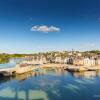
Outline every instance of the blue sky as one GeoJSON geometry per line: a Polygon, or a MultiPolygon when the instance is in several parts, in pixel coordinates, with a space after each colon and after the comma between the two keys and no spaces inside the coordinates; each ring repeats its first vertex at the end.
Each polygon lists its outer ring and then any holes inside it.
{"type": "Polygon", "coordinates": [[[73,49],[80,50],[85,50],[100,49],[100,44],[99,46],[100,40],[100,0],[1,0],[0,3],[0,52],[17,53],[30,53],[43,51],[58,50],[69,50],[73,49]]]}

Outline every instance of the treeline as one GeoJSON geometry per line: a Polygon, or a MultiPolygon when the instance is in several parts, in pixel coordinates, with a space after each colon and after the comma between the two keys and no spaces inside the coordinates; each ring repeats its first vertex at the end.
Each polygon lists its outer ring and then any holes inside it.
{"type": "Polygon", "coordinates": [[[12,58],[19,58],[24,57],[28,54],[9,54],[9,57],[12,58]]]}
{"type": "Polygon", "coordinates": [[[100,50],[93,50],[91,51],[87,51],[84,53],[92,53],[98,55],[100,54],[100,50]]]}
{"type": "Polygon", "coordinates": [[[8,54],[2,53],[4,54],[0,54],[0,64],[7,63],[9,62],[9,59],[14,58],[21,58],[27,55],[25,54],[8,54]]]}
{"type": "Polygon", "coordinates": [[[8,54],[0,54],[0,63],[5,63],[9,62],[9,58],[10,58],[8,54]]]}

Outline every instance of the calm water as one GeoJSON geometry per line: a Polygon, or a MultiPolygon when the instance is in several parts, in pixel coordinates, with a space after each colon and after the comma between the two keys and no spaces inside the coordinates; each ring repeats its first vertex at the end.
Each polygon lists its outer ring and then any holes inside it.
{"type": "Polygon", "coordinates": [[[16,59],[18,58],[14,59],[10,59],[8,63],[2,64],[0,64],[0,68],[4,68],[13,67],[17,64],[16,63],[20,62],[22,59],[16,59]]]}
{"type": "Polygon", "coordinates": [[[19,75],[14,78],[10,77],[11,78],[6,78],[0,79],[0,100],[100,100],[100,76],[99,78],[100,72],[92,72],[76,73],[72,74],[66,71],[63,71],[59,69],[60,70],[43,70],[39,72],[33,72],[21,75],[19,75]]]}

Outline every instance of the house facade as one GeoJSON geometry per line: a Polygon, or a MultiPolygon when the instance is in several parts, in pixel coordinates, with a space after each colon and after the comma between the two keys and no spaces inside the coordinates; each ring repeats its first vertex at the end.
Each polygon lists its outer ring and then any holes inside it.
{"type": "Polygon", "coordinates": [[[60,57],[55,57],[55,63],[62,63],[62,58],[60,57]]]}
{"type": "Polygon", "coordinates": [[[65,57],[67,58],[64,58],[64,62],[63,60],[64,64],[68,64],[69,58],[65,57]]]}
{"type": "Polygon", "coordinates": [[[79,66],[83,66],[84,62],[83,58],[75,58],[73,61],[73,65],[79,66]]]}
{"type": "Polygon", "coordinates": [[[100,65],[100,58],[97,58],[96,61],[96,65],[100,65]]]}
{"type": "Polygon", "coordinates": [[[82,65],[87,66],[95,66],[95,59],[93,58],[84,58],[84,64],[82,65]]]}
{"type": "Polygon", "coordinates": [[[75,58],[73,61],[73,65],[82,66],[95,66],[95,59],[94,58],[90,58],[86,57],[88,58],[75,58]]]}

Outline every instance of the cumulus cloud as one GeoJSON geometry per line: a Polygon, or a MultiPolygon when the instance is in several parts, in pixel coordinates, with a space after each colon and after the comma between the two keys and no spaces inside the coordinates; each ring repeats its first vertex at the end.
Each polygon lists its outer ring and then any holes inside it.
{"type": "Polygon", "coordinates": [[[45,33],[52,32],[56,32],[60,31],[60,28],[53,26],[47,27],[49,26],[43,25],[41,26],[33,26],[31,29],[31,31],[44,32],[45,33]]]}

